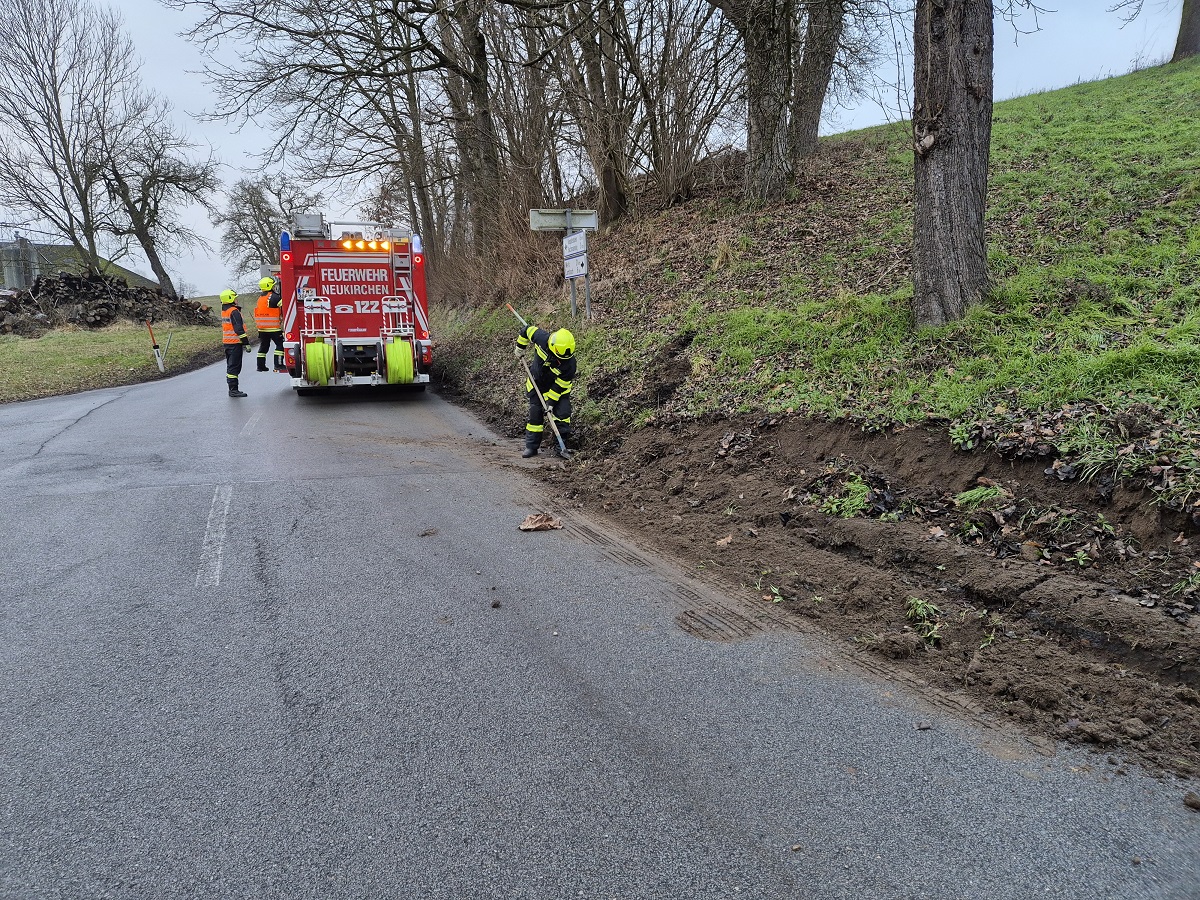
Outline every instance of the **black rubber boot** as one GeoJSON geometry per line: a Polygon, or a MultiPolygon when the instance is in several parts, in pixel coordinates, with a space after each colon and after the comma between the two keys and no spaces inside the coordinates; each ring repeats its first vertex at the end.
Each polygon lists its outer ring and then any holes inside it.
{"type": "Polygon", "coordinates": [[[537,455],[539,446],[541,442],[541,435],[527,431],[525,439],[525,447],[522,453],[522,458],[530,458],[537,455]]]}
{"type": "Polygon", "coordinates": [[[229,392],[229,396],[239,398],[249,396],[244,392],[239,390],[237,379],[229,379],[228,382],[229,392]]]}

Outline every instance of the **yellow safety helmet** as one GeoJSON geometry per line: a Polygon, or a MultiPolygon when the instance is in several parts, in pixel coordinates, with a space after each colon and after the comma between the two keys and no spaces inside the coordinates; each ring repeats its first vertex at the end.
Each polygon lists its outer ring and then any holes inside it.
{"type": "Polygon", "coordinates": [[[260,280],[259,286],[261,291],[271,291],[275,285],[275,280],[270,277],[265,277],[260,280]]]}
{"type": "Polygon", "coordinates": [[[226,305],[235,303],[238,295],[233,289],[227,289],[221,292],[220,297],[222,304],[226,305]]]}
{"type": "Polygon", "coordinates": [[[575,339],[572,333],[566,329],[559,329],[551,335],[548,342],[551,352],[561,359],[566,359],[574,355],[576,344],[575,339]]]}

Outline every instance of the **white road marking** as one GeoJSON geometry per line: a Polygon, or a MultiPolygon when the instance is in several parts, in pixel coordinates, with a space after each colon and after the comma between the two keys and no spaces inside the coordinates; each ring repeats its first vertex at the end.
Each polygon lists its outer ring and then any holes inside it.
{"type": "Polygon", "coordinates": [[[196,577],[196,586],[200,588],[213,588],[218,586],[220,582],[227,518],[232,496],[232,484],[219,484],[215,490],[205,533],[200,562],[196,577]]]}
{"type": "Polygon", "coordinates": [[[253,414],[243,427],[241,431],[241,436],[245,436],[249,434],[251,430],[255,427],[262,416],[264,410],[260,410],[253,414]]]}

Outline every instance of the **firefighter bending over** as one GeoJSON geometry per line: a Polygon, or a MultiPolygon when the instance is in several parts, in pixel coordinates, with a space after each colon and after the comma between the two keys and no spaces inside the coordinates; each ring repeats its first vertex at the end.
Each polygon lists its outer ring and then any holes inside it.
{"type": "Polygon", "coordinates": [[[241,369],[243,352],[249,352],[250,344],[238,303],[236,291],[227,288],[220,295],[222,306],[222,334],[227,366],[226,378],[230,397],[247,397],[246,393],[239,390],[238,382],[241,369]]]}
{"type": "Polygon", "coordinates": [[[267,354],[273,342],[275,346],[273,357],[273,372],[285,372],[284,362],[283,339],[281,320],[281,298],[275,279],[264,276],[259,285],[261,292],[254,311],[254,318],[260,339],[257,357],[257,371],[263,372],[268,371],[267,354]]]}
{"type": "Polygon", "coordinates": [[[530,368],[534,381],[526,381],[529,409],[523,458],[536,456],[544,431],[544,411],[534,391],[535,382],[550,408],[559,431],[565,441],[571,431],[571,386],[576,374],[575,339],[570,331],[562,328],[552,333],[531,324],[516,338],[515,355],[520,358],[531,344],[535,348],[530,368]]]}

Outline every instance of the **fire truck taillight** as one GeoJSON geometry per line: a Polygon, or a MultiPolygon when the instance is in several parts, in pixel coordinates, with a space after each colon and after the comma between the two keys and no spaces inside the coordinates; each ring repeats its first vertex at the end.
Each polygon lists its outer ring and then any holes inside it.
{"type": "Polygon", "coordinates": [[[432,361],[432,350],[430,346],[424,346],[421,351],[422,363],[426,365],[430,365],[432,361]]]}
{"type": "Polygon", "coordinates": [[[413,261],[415,264],[419,264],[423,261],[423,257],[418,254],[413,256],[413,261]]]}

